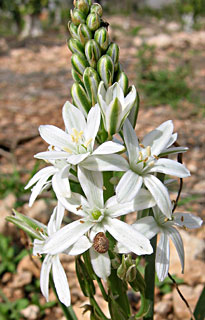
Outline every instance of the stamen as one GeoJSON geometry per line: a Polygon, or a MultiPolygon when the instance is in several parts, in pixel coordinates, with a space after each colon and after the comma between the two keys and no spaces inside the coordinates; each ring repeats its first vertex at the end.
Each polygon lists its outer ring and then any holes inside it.
{"type": "Polygon", "coordinates": [[[149,146],[146,147],[147,156],[150,157],[151,155],[151,147],[149,146]]]}
{"type": "Polygon", "coordinates": [[[102,188],[105,192],[107,190],[105,186],[102,187],[102,188]]]}
{"type": "Polygon", "coordinates": [[[143,160],[143,156],[141,150],[139,153],[139,160],[142,161],[143,160]]]}
{"type": "Polygon", "coordinates": [[[145,146],[144,145],[140,143],[139,145],[141,148],[145,148],[145,146]]]}
{"type": "Polygon", "coordinates": [[[85,221],[81,220],[80,221],[81,224],[85,223],[85,221]]]}
{"type": "Polygon", "coordinates": [[[82,209],[82,205],[81,205],[75,209],[78,211],[82,209]]]}
{"type": "Polygon", "coordinates": [[[152,161],[148,163],[148,167],[150,167],[154,165],[155,164],[154,161],[152,161]]]}
{"type": "Polygon", "coordinates": [[[86,148],[87,148],[90,143],[91,143],[93,139],[91,138],[86,142],[84,143],[86,144],[84,144],[86,148]]]}
{"type": "Polygon", "coordinates": [[[143,160],[144,164],[148,159],[148,157],[147,157],[143,160]]]}
{"type": "Polygon", "coordinates": [[[66,147],[64,147],[63,150],[71,154],[72,154],[72,150],[66,147]]]}
{"type": "Polygon", "coordinates": [[[154,155],[153,155],[156,160],[160,159],[159,158],[158,156],[154,155]]]}
{"type": "Polygon", "coordinates": [[[83,131],[78,132],[77,129],[73,128],[72,129],[74,134],[72,136],[71,134],[72,141],[78,143],[79,140],[83,134],[83,131]]]}

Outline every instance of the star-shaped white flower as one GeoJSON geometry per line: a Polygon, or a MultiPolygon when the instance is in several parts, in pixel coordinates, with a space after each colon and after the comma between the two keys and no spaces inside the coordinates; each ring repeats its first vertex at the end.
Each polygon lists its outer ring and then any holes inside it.
{"type": "MultiPolygon", "coordinates": [[[[40,277],[40,285],[42,293],[45,297],[48,302],[49,300],[49,274],[52,268],[52,274],[55,287],[59,298],[61,302],[67,306],[71,305],[70,304],[70,292],[65,272],[60,262],[59,254],[46,254],[42,265],[40,277]]],[[[41,233],[42,240],[34,239],[33,254],[38,256],[44,253],[42,249],[46,241],[60,229],[61,224],[64,214],[64,208],[59,201],[57,206],[54,210],[52,214],[47,228],[45,226],[44,230],[48,229],[47,230],[47,235],[45,232],[41,233]]],[[[64,253],[71,255],[76,255],[80,254],[90,248],[92,244],[88,241],[87,237],[83,236],[78,241],[68,248],[64,253]]]]}
{"type": "MultiPolygon", "coordinates": [[[[115,218],[137,210],[141,210],[145,208],[151,207],[156,203],[149,192],[149,191],[142,189],[137,197],[133,201],[121,204],[117,202],[116,196],[111,197],[104,204],[103,195],[103,177],[101,172],[93,172],[80,167],[78,167],[78,178],[87,199],[81,195],[73,192],[71,198],[67,199],[63,198],[60,200],[65,208],[81,217],[80,219],[65,226],[46,240],[42,250],[42,252],[54,255],[64,251],[86,233],[92,241],[99,232],[105,233],[107,231],[118,241],[122,242],[129,250],[134,252],[139,255],[152,253],[152,248],[149,241],[146,237],[142,236],[140,232],[136,231],[128,224],[115,218]]],[[[109,256],[107,252],[100,254],[92,249],[91,258],[94,269],[97,269],[98,275],[105,279],[109,276],[110,272],[109,256]]]]}
{"type": "MultiPolygon", "coordinates": [[[[184,251],[183,242],[179,232],[174,226],[193,229],[200,227],[203,221],[198,217],[189,213],[174,213],[171,218],[171,220],[168,220],[165,215],[161,212],[157,206],[153,207],[154,217],[150,216],[142,218],[138,220],[132,225],[135,230],[139,231],[143,234],[149,239],[153,238],[156,234],[160,233],[160,238],[157,247],[156,254],[156,258],[155,262],[157,275],[159,280],[162,281],[167,277],[169,269],[170,249],[169,240],[171,240],[175,246],[178,253],[181,264],[183,274],[184,270],[184,251]]],[[[117,251],[120,252],[127,253],[121,244],[117,244],[117,251]]]]}
{"type": "Polygon", "coordinates": [[[122,89],[118,82],[115,83],[106,90],[105,83],[101,81],[98,88],[98,101],[101,109],[104,125],[106,130],[110,136],[118,132],[121,128],[125,120],[136,101],[136,90],[133,85],[131,90],[125,98],[122,89]]]}
{"type": "Polygon", "coordinates": [[[131,201],[136,196],[143,184],[144,184],[151,193],[162,212],[169,218],[171,217],[172,208],[170,198],[167,189],[164,185],[155,175],[157,172],[172,175],[182,178],[189,176],[190,174],[186,167],[176,161],[169,159],[164,159],[160,158],[161,154],[165,155],[171,153],[184,152],[187,148],[172,148],[172,152],[168,150],[169,146],[173,143],[177,136],[173,134],[173,125],[172,121],[167,121],[163,123],[157,128],[146,135],[142,141],[142,144],[139,144],[136,134],[128,119],[125,122],[123,129],[124,138],[127,149],[129,161],[129,169],[122,177],[116,189],[117,198],[119,202],[131,201]]]}
{"type": "Polygon", "coordinates": [[[37,158],[47,160],[58,160],[62,159],[66,160],[68,164],[76,165],[80,164],[85,167],[91,170],[95,170],[95,166],[99,171],[99,166],[101,171],[108,170],[110,171],[115,170],[125,170],[126,166],[126,161],[121,156],[112,154],[122,151],[124,148],[121,144],[115,143],[111,141],[107,141],[99,146],[94,150],[95,139],[99,129],[101,115],[99,106],[97,104],[91,108],[86,119],[82,112],[77,108],[67,101],[63,108],[63,119],[65,124],[66,132],[52,125],[43,125],[38,128],[41,136],[48,144],[52,146],[51,150],[39,153],[34,156],[37,158]],[[109,165],[111,157],[112,163],[109,165]],[[112,165],[115,160],[116,164],[112,165]]]}

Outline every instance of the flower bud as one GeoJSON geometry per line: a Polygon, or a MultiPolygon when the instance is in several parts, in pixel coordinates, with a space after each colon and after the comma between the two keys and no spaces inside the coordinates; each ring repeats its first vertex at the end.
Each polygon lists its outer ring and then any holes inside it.
{"type": "Polygon", "coordinates": [[[91,107],[91,103],[83,87],[83,86],[78,83],[74,83],[71,89],[71,93],[73,100],[74,103],[76,107],[80,109],[84,115],[86,117],[91,107]]]}
{"type": "Polygon", "coordinates": [[[128,118],[130,122],[133,127],[134,128],[135,128],[137,120],[138,113],[140,101],[138,92],[136,92],[136,99],[134,104],[128,116],[128,118]]]}
{"type": "Polygon", "coordinates": [[[78,37],[83,45],[85,45],[88,40],[92,39],[92,33],[91,31],[86,24],[80,24],[77,31],[78,37]]]}
{"type": "Polygon", "coordinates": [[[96,31],[94,35],[94,38],[95,40],[99,45],[102,50],[106,51],[109,45],[109,39],[108,30],[107,32],[106,28],[102,27],[97,30],[96,31]]]}
{"type": "Polygon", "coordinates": [[[93,281],[89,275],[89,274],[84,263],[83,262],[80,258],[76,258],[76,272],[81,289],[84,295],[88,297],[92,297],[95,293],[95,288],[93,282],[93,281]]]}
{"type": "Polygon", "coordinates": [[[136,269],[136,273],[135,278],[133,281],[129,281],[130,286],[135,290],[133,291],[139,291],[143,293],[145,289],[145,283],[144,279],[141,274],[137,268],[134,269],[136,269]]]}
{"type": "Polygon", "coordinates": [[[128,268],[128,269],[126,273],[126,278],[125,276],[126,281],[130,282],[134,281],[136,277],[136,273],[137,273],[135,264],[134,264],[132,265],[128,268]]]}
{"type": "Polygon", "coordinates": [[[120,265],[117,269],[117,276],[122,280],[124,280],[125,276],[126,276],[127,268],[125,260],[125,256],[123,254],[122,259],[122,261],[120,265]]]}
{"type": "Polygon", "coordinates": [[[103,13],[103,10],[100,4],[96,3],[93,3],[90,9],[91,14],[92,13],[95,13],[99,15],[101,17],[103,13]]]}
{"type": "Polygon", "coordinates": [[[89,63],[92,68],[96,68],[97,66],[97,62],[99,59],[101,55],[101,50],[99,46],[96,41],[92,39],[87,42],[85,46],[85,54],[87,59],[89,63]]]}
{"type": "Polygon", "coordinates": [[[83,82],[92,105],[93,107],[97,102],[97,94],[98,88],[100,81],[100,79],[96,70],[90,67],[89,67],[85,69],[83,76],[83,82]]]}
{"type": "Polygon", "coordinates": [[[78,31],[78,29],[76,25],[70,21],[68,23],[68,28],[70,33],[73,38],[78,39],[79,38],[78,35],[77,29],[78,31]]]}
{"type": "Polygon", "coordinates": [[[108,55],[111,57],[114,65],[114,71],[116,72],[118,70],[119,54],[119,48],[117,44],[113,43],[112,42],[109,46],[109,47],[106,53],[108,55]]]}
{"type": "Polygon", "coordinates": [[[101,78],[107,87],[112,85],[114,73],[114,66],[111,57],[107,55],[103,55],[99,60],[97,64],[97,70],[101,78]]]}
{"type": "Polygon", "coordinates": [[[71,58],[71,62],[74,69],[81,75],[83,75],[85,68],[89,66],[87,61],[84,55],[84,58],[82,55],[80,56],[76,54],[73,54],[71,58]]]}
{"type": "Polygon", "coordinates": [[[122,71],[119,71],[117,74],[116,80],[120,85],[121,89],[122,88],[124,95],[127,95],[128,89],[128,78],[126,74],[122,71]]]}
{"type": "Polygon", "coordinates": [[[68,46],[70,50],[72,53],[76,53],[76,54],[84,56],[84,48],[80,41],[78,39],[70,38],[67,43],[68,43],[68,46]]]}
{"type": "Polygon", "coordinates": [[[85,23],[85,16],[80,10],[76,9],[70,11],[71,18],[73,23],[77,26],[82,23],[85,23]]]}
{"type": "Polygon", "coordinates": [[[87,18],[86,21],[86,23],[90,30],[94,31],[98,29],[99,28],[101,23],[100,18],[100,16],[98,14],[94,13],[90,13],[87,18]]]}
{"type": "Polygon", "coordinates": [[[74,81],[81,84],[82,86],[83,84],[82,79],[82,75],[81,75],[73,68],[72,67],[71,72],[72,76],[74,81]]]}
{"type": "Polygon", "coordinates": [[[87,15],[89,11],[89,4],[87,0],[77,0],[76,3],[76,8],[81,11],[84,15],[87,15]]]}

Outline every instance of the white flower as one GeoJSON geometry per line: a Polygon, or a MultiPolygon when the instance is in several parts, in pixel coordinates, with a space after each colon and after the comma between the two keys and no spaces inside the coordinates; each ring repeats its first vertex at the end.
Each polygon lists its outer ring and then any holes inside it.
{"type": "Polygon", "coordinates": [[[136,90],[134,85],[128,95],[125,97],[122,89],[118,82],[115,83],[106,90],[105,84],[101,81],[98,88],[98,101],[101,109],[104,125],[106,130],[110,136],[118,132],[121,128],[125,120],[133,106],[136,100],[136,90]]]}
{"type": "MultiPolygon", "coordinates": [[[[45,297],[48,302],[49,300],[49,274],[52,268],[52,274],[55,287],[60,301],[67,306],[71,305],[70,304],[70,292],[65,272],[60,262],[59,254],[51,255],[53,254],[47,254],[43,261],[41,270],[40,279],[40,285],[42,293],[45,297]]],[[[36,239],[34,240],[33,255],[39,255],[44,253],[42,249],[46,241],[60,229],[61,224],[64,214],[64,209],[60,202],[58,202],[58,206],[54,210],[49,221],[47,229],[47,234],[41,232],[42,240],[36,239]]],[[[88,240],[84,235],[75,243],[67,249],[65,253],[72,255],[76,255],[80,254],[90,248],[92,244],[88,240]]]]}
{"type": "MultiPolygon", "coordinates": [[[[162,152],[164,155],[169,153],[168,147],[173,143],[177,136],[173,134],[173,125],[172,121],[167,121],[163,123],[157,128],[146,135],[142,141],[142,144],[139,144],[136,134],[127,118],[123,128],[124,138],[127,149],[129,161],[129,169],[122,177],[116,189],[117,198],[119,202],[131,201],[137,194],[142,186],[143,183],[151,193],[162,212],[169,218],[171,217],[172,208],[171,203],[167,189],[164,185],[155,175],[156,172],[172,175],[183,178],[189,176],[190,174],[186,167],[176,161],[168,159],[163,159],[159,158],[162,152]]],[[[184,152],[186,148],[172,148],[171,153],[184,152]]]]}
{"type": "MultiPolygon", "coordinates": [[[[150,216],[142,218],[137,221],[132,225],[135,230],[139,231],[143,234],[149,239],[153,238],[156,234],[160,233],[160,238],[157,247],[156,254],[156,258],[155,262],[157,275],[160,281],[163,281],[166,277],[168,273],[169,267],[170,251],[169,240],[171,239],[175,246],[178,253],[181,264],[183,274],[184,270],[184,251],[183,242],[180,234],[174,226],[179,226],[184,228],[188,228],[192,229],[200,227],[203,221],[199,218],[189,213],[174,213],[171,220],[168,220],[159,209],[157,206],[153,208],[154,217],[150,216]]],[[[117,243],[118,252],[125,252],[125,248],[121,245],[117,243]]]]}
{"type": "Polygon", "coordinates": [[[93,167],[101,168],[101,170],[116,170],[117,165],[109,165],[110,158],[114,159],[120,168],[120,170],[125,170],[127,161],[118,155],[110,155],[119,152],[125,148],[122,145],[109,141],[102,144],[94,150],[95,139],[100,125],[100,109],[98,105],[96,105],[90,109],[87,118],[87,122],[82,112],[77,108],[67,101],[63,108],[63,116],[66,132],[52,125],[44,125],[40,126],[39,131],[41,136],[46,142],[52,146],[51,150],[46,152],[42,152],[35,155],[36,158],[47,160],[56,160],[65,159],[70,164],[75,165],[79,164],[94,171],[93,167]],[[88,163],[84,160],[88,160],[88,163]]]}
{"type": "Polygon", "coordinates": [[[52,185],[54,191],[58,199],[58,196],[70,197],[71,195],[70,187],[69,178],[75,179],[76,178],[72,175],[71,175],[69,171],[71,166],[70,164],[67,164],[65,160],[56,160],[54,161],[50,160],[50,162],[54,165],[52,166],[46,167],[42,169],[33,176],[25,187],[25,190],[29,188],[35,184],[36,185],[32,188],[32,192],[29,201],[30,208],[33,204],[38,195],[45,189],[46,189],[52,185]],[[51,181],[50,177],[52,177],[51,181]]]}
{"type": "MultiPolygon", "coordinates": [[[[93,172],[80,167],[78,167],[78,178],[87,199],[79,194],[73,193],[70,199],[61,198],[61,200],[64,207],[70,211],[82,217],[82,218],[65,226],[46,240],[41,252],[55,255],[63,251],[64,251],[81,237],[88,232],[88,234],[91,240],[100,232],[104,233],[107,231],[118,241],[122,242],[129,250],[134,252],[139,255],[152,253],[152,248],[148,239],[135,230],[128,224],[115,218],[137,210],[141,210],[152,206],[156,203],[148,191],[142,189],[137,197],[131,202],[120,204],[117,202],[116,195],[108,199],[104,205],[103,196],[103,177],[101,172],[93,172]]],[[[108,252],[100,254],[92,250],[91,254],[92,264],[97,274],[106,280],[110,273],[110,268],[108,252]]]]}

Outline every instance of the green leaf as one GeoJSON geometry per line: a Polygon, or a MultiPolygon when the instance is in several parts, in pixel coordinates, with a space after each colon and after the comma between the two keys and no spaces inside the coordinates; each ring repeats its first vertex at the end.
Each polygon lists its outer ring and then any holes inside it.
{"type": "Polygon", "coordinates": [[[194,315],[196,319],[197,320],[203,320],[205,317],[205,287],[204,287],[198,300],[197,304],[195,308],[194,315]]]}

